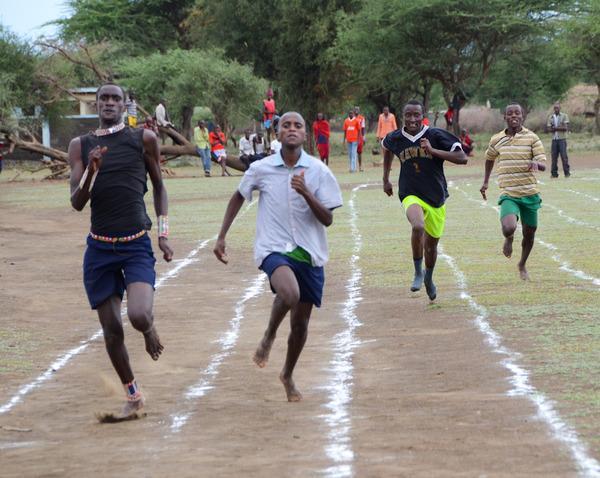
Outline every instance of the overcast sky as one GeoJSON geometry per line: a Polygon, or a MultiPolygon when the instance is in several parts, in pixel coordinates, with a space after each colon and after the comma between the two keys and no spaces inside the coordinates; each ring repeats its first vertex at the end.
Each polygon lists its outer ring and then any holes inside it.
{"type": "Polygon", "coordinates": [[[41,35],[51,36],[56,33],[56,27],[41,27],[44,23],[68,16],[68,9],[65,5],[65,0],[0,0],[0,23],[14,33],[25,39],[33,40],[41,35]]]}

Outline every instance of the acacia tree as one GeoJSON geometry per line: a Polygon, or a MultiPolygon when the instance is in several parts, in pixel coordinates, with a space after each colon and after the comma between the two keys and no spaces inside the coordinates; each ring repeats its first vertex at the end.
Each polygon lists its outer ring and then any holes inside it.
{"type": "MultiPolygon", "coordinates": [[[[372,62],[382,64],[382,80],[394,84],[399,71],[404,78],[411,79],[415,87],[423,80],[435,81],[442,85],[444,96],[448,103],[461,96],[466,98],[480,87],[489,75],[490,69],[506,47],[536,33],[541,34],[549,20],[573,2],[568,1],[536,0],[525,2],[518,0],[426,0],[410,3],[400,0],[370,0],[362,10],[351,18],[349,32],[362,31],[365,38],[369,35],[379,35],[383,43],[365,41],[358,43],[350,38],[348,43],[340,46],[347,50],[351,48],[367,50],[361,55],[352,54],[354,58],[372,58],[372,62]]],[[[457,100],[454,127],[457,134],[460,128],[459,117],[461,102],[457,100]]],[[[361,66],[350,62],[349,67],[353,69],[361,66]]]]}
{"type": "Polygon", "coordinates": [[[573,74],[572,69],[565,55],[557,48],[555,43],[543,37],[534,37],[510,46],[504,50],[500,59],[492,66],[489,76],[477,93],[477,98],[481,101],[489,100],[494,107],[502,108],[508,103],[517,101],[528,113],[535,106],[546,104],[559,98],[569,89],[573,80],[573,74]]]}
{"type": "Polygon", "coordinates": [[[129,54],[144,54],[150,51],[165,51],[175,47],[187,48],[189,44],[187,35],[188,25],[185,21],[196,1],[191,0],[69,0],[65,3],[73,13],[70,17],[52,22],[59,26],[61,39],[68,42],[79,42],[83,40],[90,45],[107,41],[118,44],[120,51],[129,54]]]}
{"type": "Polygon", "coordinates": [[[119,71],[123,84],[135,90],[142,103],[155,104],[162,98],[166,99],[173,116],[179,118],[183,136],[189,138],[191,134],[191,122],[194,106],[206,106],[211,110],[217,122],[227,131],[230,124],[240,121],[248,121],[255,116],[262,93],[266,87],[266,82],[254,75],[249,67],[223,57],[222,53],[216,50],[206,51],[176,49],[163,54],[157,53],[152,55],[122,62],[119,66],[119,71]]]}
{"type": "MultiPolygon", "coordinates": [[[[256,74],[265,78],[275,87],[278,110],[294,109],[301,111],[309,122],[319,109],[326,110],[329,106],[337,103],[341,95],[341,70],[328,57],[327,50],[334,42],[338,33],[336,26],[341,13],[356,11],[362,5],[362,0],[288,0],[284,2],[276,0],[206,0],[198,3],[193,15],[197,27],[191,26],[190,34],[192,41],[202,45],[211,44],[223,48],[227,56],[251,65],[256,74]]],[[[259,101],[256,106],[259,113],[262,109],[259,101]]]]}
{"type": "Polygon", "coordinates": [[[580,3],[581,10],[565,22],[565,32],[561,51],[571,60],[572,67],[583,79],[596,85],[598,89],[598,95],[594,103],[595,125],[595,133],[600,135],[600,0],[587,0],[580,3]]]}

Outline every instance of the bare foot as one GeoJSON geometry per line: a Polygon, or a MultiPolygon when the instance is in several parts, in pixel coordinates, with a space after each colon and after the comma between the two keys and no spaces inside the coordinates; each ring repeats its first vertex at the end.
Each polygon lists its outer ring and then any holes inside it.
{"type": "Polygon", "coordinates": [[[157,361],[164,348],[160,341],[159,337],[154,326],[153,326],[146,332],[143,333],[144,337],[146,346],[146,350],[153,360],[157,361]]]}
{"type": "Polygon", "coordinates": [[[117,423],[125,421],[135,420],[147,416],[142,411],[144,404],[144,400],[142,396],[138,400],[132,401],[127,401],[122,411],[122,412],[116,414],[110,413],[97,413],[96,417],[100,423],[117,423]]]}
{"type": "Polygon", "coordinates": [[[521,265],[520,262],[518,266],[520,277],[521,279],[525,281],[529,281],[530,279],[527,271],[525,265],[521,265]]]}
{"type": "Polygon", "coordinates": [[[268,361],[270,352],[272,345],[272,340],[270,343],[267,339],[263,338],[260,343],[254,355],[253,360],[259,368],[263,368],[266,366],[268,361]]]}
{"type": "Polygon", "coordinates": [[[506,237],[504,242],[503,249],[503,253],[505,257],[510,258],[512,256],[513,246],[512,248],[514,236],[508,236],[510,237],[506,237]]]}
{"type": "Polygon", "coordinates": [[[289,379],[285,379],[282,371],[280,375],[280,379],[285,389],[288,401],[291,402],[298,402],[302,400],[302,396],[300,392],[296,388],[294,382],[291,377],[289,379]]]}

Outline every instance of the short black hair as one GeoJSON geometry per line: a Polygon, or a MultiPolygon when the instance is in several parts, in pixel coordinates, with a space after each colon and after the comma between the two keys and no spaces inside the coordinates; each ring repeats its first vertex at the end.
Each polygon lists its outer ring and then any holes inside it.
{"type": "Polygon", "coordinates": [[[504,109],[504,114],[506,114],[506,110],[511,106],[519,106],[520,110],[523,115],[524,111],[524,110],[522,106],[519,102],[513,101],[514,102],[509,102],[504,109]]]}
{"type": "Polygon", "coordinates": [[[123,99],[124,101],[125,99],[125,92],[123,88],[119,85],[113,82],[106,82],[102,84],[101,84],[96,91],[96,100],[98,100],[100,90],[105,86],[114,86],[118,87],[121,91],[123,99]]]}
{"type": "Polygon", "coordinates": [[[415,99],[413,99],[409,101],[404,105],[403,110],[403,112],[405,108],[410,105],[413,106],[419,106],[421,110],[422,113],[424,113],[424,108],[423,104],[419,101],[415,99]]]}

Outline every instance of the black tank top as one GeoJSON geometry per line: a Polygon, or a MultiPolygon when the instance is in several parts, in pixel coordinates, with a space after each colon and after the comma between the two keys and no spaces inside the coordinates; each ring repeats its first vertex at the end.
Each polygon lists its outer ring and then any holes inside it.
{"type": "Polygon", "coordinates": [[[127,127],[113,135],[97,136],[90,134],[80,137],[82,159],[83,163],[87,168],[88,154],[96,145],[104,146],[108,148],[102,159],[101,166],[91,192],[91,231],[96,234],[114,237],[119,237],[150,229],[152,224],[147,214],[143,196],[147,191],[147,173],[143,153],[143,129],[132,129],[127,127]]]}

